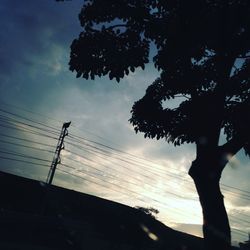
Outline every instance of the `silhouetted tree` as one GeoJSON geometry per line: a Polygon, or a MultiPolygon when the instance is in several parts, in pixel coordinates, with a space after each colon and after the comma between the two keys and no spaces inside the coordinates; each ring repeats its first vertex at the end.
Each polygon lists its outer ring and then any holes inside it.
{"type": "Polygon", "coordinates": [[[154,219],[156,219],[156,216],[159,212],[160,211],[152,207],[144,207],[136,206],[135,208],[143,212],[148,215],[154,219]]]}
{"type": "Polygon", "coordinates": [[[108,75],[110,79],[114,78],[118,81],[140,66],[143,70],[150,58],[149,53],[153,49],[153,62],[159,72],[159,76],[146,91],[145,96],[134,104],[130,121],[133,125],[136,132],[141,131],[147,137],[160,139],[165,138],[167,142],[179,145],[186,143],[196,143],[196,158],[192,163],[189,173],[195,183],[199,196],[204,218],[203,232],[207,249],[230,249],[231,241],[230,229],[228,219],[219,185],[221,174],[228,161],[241,149],[245,150],[246,154],[250,155],[250,117],[250,100],[249,96],[250,88],[250,59],[250,0],[104,0],[86,0],[80,13],[79,18],[83,29],[78,38],[73,41],[71,46],[70,71],[76,71],[76,76],[88,79],[108,75]],[[180,105],[175,108],[168,108],[167,101],[182,97],[180,105]],[[219,145],[219,139],[222,131],[226,136],[226,141],[223,145],[219,145]]]}

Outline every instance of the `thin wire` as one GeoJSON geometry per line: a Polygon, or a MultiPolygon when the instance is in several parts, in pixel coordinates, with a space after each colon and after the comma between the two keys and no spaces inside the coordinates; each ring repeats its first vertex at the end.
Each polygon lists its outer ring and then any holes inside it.
{"type": "MultiPolygon", "coordinates": [[[[132,164],[141,168],[143,168],[143,171],[149,172],[151,174],[158,177],[162,178],[165,177],[160,174],[156,173],[155,173],[149,170],[145,170],[143,167],[143,166],[137,164],[126,160],[115,157],[112,156],[102,152],[102,150],[100,150],[101,152],[90,150],[86,149],[86,147],[80,146],[75,144],[68,141],[66,141],[68,144],[73,146],[77,148],[77,149],[82,148],[86,151],[90,152],[91,151],[92,153],[95,152],[98,154],[104,155],[108,157],[117,159],[127,163],[132,164]]],[[[190,183],[194,183],[190,181],[181,177],[170,172],[166,169],[166,173],[164,175],[173,177],[185,182],[190,183]]],[[[249,202],[250,197],[245,194],[241,194],[240,198],[243,199],[248,200],[249,202]]],[[[236,193],[224,187],[222,187],[222,190],[227,190],[232,193],[236,195],[238,195],[238,193],[236,193]]],[[[97,147],[87,144],[87,146],[91,148],[98,149],[97,147]]],[[[153,178],[148,176],[145,178],[153,178]]],[[[140,174],[142,173],[140,172],[136,172],[140,174]]],[[[73,154],[76,154],[74,151],[73,154]]],[[[101,158],[103,157],[98,156],[101,158]]],[[[129,170],[131,170],[130,168],[129,170]]],[[[132,171],[134,171],[133,169],[132,171]]],[[[233,188],[232,186],[231,188],[233,188]]],[[[144,175],[145,177],[145,174],[144,175]]]]}
{"type": "MultiPolygon", "coordinates": [[[[142,159],[154,163],[152,164],[156,164],[154,162],[144,159],[146,158],[139,157],[121,150],[117,149],[113,147],[108,146],[102,143],[96,142],[92,140],[89,140],[86,138],[73,135],[71,137],[75,139],[76,139],[75,137],[91,142],[96,144],[110,149],[121,153],[126,154],[138,159],[142,159]]],[[[49,127],[55,130],[55,128],[44,124],[44,123],[37,122],[33,120],[23,116],[18,115],[18,114],[1,109],[0,110],[0,111],[14,116],[19,117],[26,120],[39,124],[43,126],[49,127]]],[[[222,186],[224,186],[228,188],[235,189],[242,192],[249,193],[250,193],[249,191],[244,190],[234,187],[228,185],[222,184],[222,186]]],[[[29,124],[25,124],[28,126],[29,126],[29,124]]],[[[46,131],[49,132],[53,132],[51,131],[46,131]]],[[[30,125],[33,127],[36,127],[34,126],[30,125]]],[[[58,138],[54,138],[52,139],[56,139],[58,138]]],[[[41,129],[40,127],[39,129],[41,129]]],[[[155,169],[153,170],[155,171],[155,169]]],[[[155,172],[153,173],[155,174],[155,172]]],[[[248,197],[249,199],[249,196],[248,197]]]]}
{"type": "Polygon", "coordinates": [[[46,137],[52,139],[58,140],[58,138],[54,137],[41,133],[37,132],[33,132],[32,130],[28,129],[21,128],[17,127],[5,126],[7,125],[0,124],[1,127],[9,128],[10,129],[19,130],[23,132],[32,134],[46,137]]]}
{"type": "Polygon", "coordinates": [[[146,166],[143,167],[147,167],[154,171],[157,171],[164,174],[165,173],[165,169],[159,169],[159,165],[155,163],[152,163],[157,166],[157,169],[150,164],[150,161],[144,160],[142,163],[141,158],[140,158],[133,155],[124,151],[119,150],[109,146],[105,145],[101,143],[95,142],[79,136],[79,138],[83,139],[84,141],[79,140],[76,136],[72,136],[70,133],[69,138],[70,139],[80,144],[84,143],[87,146],[91,147],[108,154],[112,153],[112,155],[121,156],[122,154],[129,155],[129,157],[127,155],[126,159],[134,160],[133,161],[133,163],[137,162],[136,163],[141,165],[146,163],[146,166]],[[102,147],[107,148],[107,150],[101,148],[90,144],[85,142],[85,141],[89,142],[93,144],[96,144],[102,147]],[[140,159],[140,161],[139,161],[135,159],[140,159]],[[133,156],[132,159],[130,156],[133,156]],[[108,151],[109,150],[111,151],[108,151]]]}
{"type": "MultiPolygon", "coordinates": [[[[1,118],[1,114],[0,117],[0,121],[4,123],[6,123],[9,125],[5,125],[1,124],[0,126],[12,129],[18,129],[22,131],[28,131],[34,134],[36,134],[38,133],[37,130],[48,133],[54,135],[59,135],[59,133],[52,130],[46,129],[48,128],[43,128],[36,126],[23,122],[21,122],[15,119],[11,118],[1,118]],[[28,128],[27,127],[35,128],[35,130],[28,128]],[[22,126],[23,125],[25,126],[22,126]]],[[[46,134],[42,134],[40,135],[44,135],[46,134]]]]}
{"type": "MultiPolygon", "coordinates": [[[[0,114],[0,121],[8,124],[14,125],[20,127],[24,129],[28,129],[26,127],[29,127],[34,128],[38,130],[40,130],[44,132],[46,132],[53,135],[59,135],[59,134],[58,130],[57,132],[52,130],[46,129],[48,128],[43,128],[33,125],[23,122],[21,122],[15,119],[11,118],[4,118],[4,120],[0,114]],[[25,127],[22,126],[23,124],[25,127]]],[[[33,130],[29,129],[31,130],[29,131],[35,131],[33,130]]]]}
{"type": "Polygon", "coordinates": [[[236,221],[237,220],[241,222],[241,223],[250,224],[250,221],[244,220],[235,216],[231,214],[228,214],[228,216],[233,220],[231,221],[236,221]]]}
{"type": "MultiPolygon", "coordinates": [[[[110,187],[108,187],[92,180],[90,180],[81,176],[73,174],[73,173],[60,169],[57,170],[65,174],[73,176],[77,178],[83,179],[83,180],[99,186],[101,186],[109,190],[110,190],[110,187]]],[[[232,228],[233,233],[237,234],[241,236],[246,236],[246,233],[244,231],[237,229],[232,228]]],[[[138,200],[142,201],[144,203],[148,204],[148,202],[136,196],[135,197],[132,193],[132,197],[133,196],[138,200]]],[[[112,190],[117,192],[120,193],[125,194],[127,196],[128,194],[123,192],[120,190],[116,190],[112,189],[112,190]]],[[[169,221],[171,224],[171,219],[169,221]]]]}
{"type": "MultiPolygon", "coordinates": [[[[118,185],[120,184],[113,183],[106,181],[104,182],[107,183],[110,185],[111,185],[115,186],[119,188],[118,192],[122,193],[128,196],[128,193],[123,191],[120,191],[120,187],[123,190],[127,190],[129,193],[129,195],[137,195],[135,196],[138,200],[138,196],[141,197],[143,197],[157,203],[159,205],[171,209],[175,210],[175,213],[177,213],[183,216],[185,214],[181,212],[179,212],[177,207],[172,206],[168,206],[170,205],[163,202],[161,202],[153,198],[146,195],[144,195],[133,190],[131,190],[125,187],[118,185]]],[[[77,171],[78,172],[82,173],[87,174],[87,175],[97,179],[98,178],[94,175],[92,175],[89,173],[83,172],[85,171],[78,170],[72,167],[65,164],[60,164],[60,165],[65,167],[70,168],[77,171]]],[[[196,214],[192,213],[193,216],[197,216],[196,214]]],[[[109,189],[117,191],[118,190],[113,189],[109,188],[109,189]]],[[[102,184],[98,183],[96,184],[100,185],[102,184]]],[[[144,201],[145,203],[145,200],[141,200],[144,201]]]]}
{"type": "MultiPolygon", "coordinates": [[[[224,184],[221,185],[228,187],[227,188],[235,189],[242,192],[249,193],[250,193],[250,192],[237,188],[226,185],[222,185],[224,184]]],[[[119,150],[118,151],[125,153],[129,155],[131,155],[133,154],[130,154],[126,152],[119,150]]],[[[235,194],[235,192],[228,190],[228,192],[232,192],[230,193],[235,194]]],[[[89,142],[93,142],[94,141],[90,140],[87,139],[89,142]]],[[[182,181],[188,181],[186,180],[181,178],[182,181]]],[[[107,146],[111,149],[115,149],[112,147],[111,147],[107,146]]],[[[134,156],[132,157],[137,157],[138,159],[138,157],[133,155],[134,156]]],[[[101,144],[100,143],[98,144],[103,145],[105,144],[101,144]]],[[[86,138],[84,138],[85,139],[86,141],[86,138]]],[[[108,152],[107,150],[106,152],[108,152]]],[[[113,152],[112,154],[114,154],[113,152]]]]}
{"type": "Polygon", "coordinates": [[[68,136],[73,139],[77,139],[81,142],[79,139],[86,140],[84,141],[90,142],[94,144],[98,145],[116,152],[125,154],[133,157],[137,159],[140,159],[147,162],[152,162],[150,163],[157,164],[154,162],[149,160],[142,157],[139,157],[137,156],[122,150],[114,148],[114,147],[109,146],[102,143],[97,142],[92,140],[90,140],[84,137],[79,136],[72,134],[68,136]]]}
{"type": "Polygon", "coordinates": [[[242,236],[246,236],[247,234],[247,233],[239,229],[233,228],[231,229],[235,232],[233,233],[241,234],[242,236]]]}
{"type": "MultiPolygon", "coordinates": [[[[189,200],[191,200],[191,198],[186,198],[189,200]]],[[[193,199],[197,201],[197,197],[196,199],[193,199]]],[[[79,156],[81,157],[80,154],[79,156]]],[[[183,198],[182,196],[181,198],[183,198]]],[[[80,163],[81,163],[81,162],[80,161],[80,163]]],[[[130,177],[131,177],[131,176],[130,175],[130,177]]],[[[145,184],[145,181],[144,182],[145,184]]],[[[149,185],[150,185],[150,184],[149,183],[149,185]]],[[[152,186],[152,185],[151,184],[151,186],[152,186]]],[[[175,195],[176,197],[176,194],[175,195]]]]}
{"type": "MultiPolygon", "coordinates": [[[[97,178],[96,176],[91,174],[92,173],[87,172],[89,173],[86,173],[86,171],[77,169],[68,165],[64,164],[60,164],[63,166],[74,170],[81,173],[87,174],[89,176],[94,177],[92,178],[97,178]]],[[[114,185],[118,187],[119,188],[121,188],[128,191],[129,192],[130,192],[134,193],[138,195],[143,195],[135,191],[129,189],[125,187],[121,186],[118,184],[111,182],[109,182],[105,180],[105,182],[111,185],[114,185]]],[[[148,196],[144,195],[143,196],[151,200],[161,204],[165,204],[161,202],[159,202],[159,201],[152,198],[148,196]]],[[[101,176],[103,177],[102,174],[101,176]]],[[[101,181],[103,181],[102,179],[101,181]]],[[[175,206],[174,208],[176,208],[175,206]]]]}
{"type": "Polygon", "coordinates": [[[0,153],[12,155],[22,157],[24,158],[37,160],[45,162],[51,162],[51,161],[36,157],[34,157],[24,154],[18,153],[11,151],[13,152],[9,151],[5,151],[0,149],[0,153]]]}
{"type": "Polygon", "coordinates": [[[246,192],[244,193],[250,194],[250,192],[236,187],[234,187],[227,185],[223,184],[223,186],[229,188],[233,188],[241,192],[246,192]]]}
{"type": "MultiPolygon", "coordinates": [[[[245,190],[240,189],[236,187],[231,186],[223,184],[220,185],[226,190],[226,188],[228,188],[233,189],[238,191],[242,191],[246,193],[250,194],[250,192],[245,190]]],[[[109,153],[108,151],[104,150],[86,143],[82,142],[81,143],[89,147],[96,149],[105,153],[109,153]]],[[[171,174],[172,177],[177,177],[175,178],[181,179],[186,182],[192,183],[192,182],[186,179],[180,178],[181,177],[176,175],[172,173],[171,174]]],[[[155,175],[157,175],[157,169],[154,169],[153,172],[151,170],[150,172],[155,175]]],[[[131,162],[127,160],[121,160],[131,164],[131,163],[134,164],[136,163],[132,162],[131,162]]],[[[71,142],[67,142],[74,146],[78,147],[77,145],[71,142]]],[[[164,175],[168,171],[168,174],[166,175],[169,175],[169,171],[166,168],[164,175]]],[[[248,198],[250,198],[250,196],[244,195],[248,198]]],[[[111,155],[105,154],[106,156],[110,156],[111,155]]],[[[235,192],[233,192],[237,194],[239,193],[235,192]]],[[[89,141],[87,140],[83,138],[84,140],[89,141]]],[[[139,166],[138,164],[135,165],[139,166]]],[[[229,191],[232,192],[234,191],[229,191]]],[[[71,137],[70,135],[69,137],[71,137]]],[[[80,136],[79,138],[81,138],[80,136]]],[[[103,145],[102,143],[101,145],[103,145]]],[[[118,157],[117,159],[119,159],[118,157]]]]}
{"type": "MultiPolygon", "coordinates": [[[[122,182],[129,183],[138,187],[139,183],[137,183],[131,182],[131,179],[137,179],[134,176],[126,174],[123,173],[123,176],[126,175],[129,177],[129,181],[128,179],[124,180],[124,179],[110,173],[106,173],[103,171],[97,168],[87,164],[84,164],[84,165],[88,167],[96,170],[97,171],[107,175],[107,176],[104,177],[111,178],[110,175],[114,177],[122,182]],[[110,176],[108,176],[109,174],[110,176]]],[[[184,197],[175,193],[168,191],[164,190],[166,191],[164,192],[172,195],[181,199],[197,201],[197,199],[190,198],[184,197]]],[[[147,186],[155,188],[156,187],[151,184],[152,183],[144,182],[144,185],[146,184],[147,186]]],[[[159,192],[154,192],[156,191],[149,190],[144,186],[144,189],[152,192],[153,193],[158,193],[159,195],[159,192]]],[[[75,160],[71,159],[72,160],[75,162],[83,164],[80,161],[75,160]]],[[[95,163],[98,163],[93,161],[88,159],[88,160],[95,163]]],[[[103,167],[107,168],[106,166],[103,167]]],[[[66,158],[70,159],[67,157],[66,157],[66,158]]],[[[117,170],[116,172],[118,172],[117,170]]],[[[139,181],[141,181],[140,179],[139,181]]]]}
{"type": "MultiPolygon", "coordinates": [[[[135,155],[119,149],[112,147],[109,146],[102,143],[97,142],[92,140],[88,140],[87,138],[71,134],[70,137],[79,139],[79,138],[93,143],[110,149],[124,154],[129,155],[137,159],[140,159],[144,161],[150,162],[154,164],[156,163],[148,159],[141,157],[139,157],[135,155]]],[[[26,117],[20,115],[12,112],[7,111],[1,108],[0,111],[26,120],[51,128],[54,130],[56,128],[47,125],[43,123],[38,122],[26,117]]],[[[53,120],[57,122],[59,122],[59,121],[50,117],[34,112],[31,111],[23,108],[18,107],[14,105],[6,103],[7,102],[2,102],[3,104],[7,106],[11,106],[15,108],[20,110],[24,110],[26,112],[38,115],[44,117],[49,118],[47,119],[53,120]]],[[[227,185],[223,184],[221,185],[229,188],[234,189],[235,189],[242,192],[250,193],[249,191],[243,190],[236,187],[234,187],[227,185]]],[[[103,138],[103,139],[107,140],[104,137],[103,138]]],[[[95,135],[94,132],[93,134],[95,135]]],[[[101,138],[103,137],[99,137],[101,138]]],[[[165,171],[164,169],[163,171],[165,171]]]]}
{"type": "Polygon", "coordinates": [[[240,193],[238,191],[238,193],[234,191],[230,190],[226,187],[222,187],[222,190],[231,193],[228,195],[232,195],[237,197],[238,199],[239,197],[238,195],[240,194],[240,198],[250,201],[250,195],[248,195],[244,193],[240,193]]]}
{"type": "Polygon", "coordinates": [[[34,165],[37,166],[35,165],[43,166],[49,168],[51,167],[49,166],[44,164],[32,162],[24,160],[17,159],[3,156],[0,156],[1,159],[4,159],[13,161],[25,163],[34,165]]]}
{"type": "MultiPolygon", "coordinates": [[[[169,191],[165,191],[163,192],[168,193],[177,197],[181,199],[184,199],[197,201],[197,199],[189,198],[181,196],[176,193],[174,193],[169,191]]],[[[120,178],[116,176],[115,177],[116,179],[120,179],[122,181],[120,182],[125,182],[130,183],[138,187],[138,183],[134,183],[134,182],[132,183],[131,182],[130,180],[133,179],[133,176],[127,175],[129,178],[129,181],[123,181],[125,180],[120,178]]],[[[85,166],[92,168],[93,168],[98,171],[102,173],[104,173],[100,176],[104,177],[102,176],[107,172],[104,172],[96,168],[91,166],[84,163],[84,167],[85,166]]],[[[149,186],[152,186],[154,188],[156,187],[154,186],[150,183],[148,183],[144,181],[144,185],[145,184],[149,186]]],[[[153,192],[151,193],[155,193],[159,194],[159,192],[156,192],[152,190],[148,190],[149,191],[153,192]]],[[[81,163],[82,165],[82,162],[76,160],[72,160],[78,163],[81,163]]],[[[105,174],[108,175],[114,176],[115,175],[109,174],[105,174]]],[[[147,190],[147,189],[148,188],[144,187],[144,190],[147,190]]],[[[110,178],[112,177],[104,176],[110,178]]],[[[104,167],[106,167],[105,165],[104,167]]],[[[123,175],[124,177],[124,174],[123,175]]]]}
{"type": "MultiPolygon", "coordinates": [[[[66,140],[65,143],[66,143],[78,149],[81,148],[86,151],[93,153],[103,159],[105,158],[99,156],[99,154],[103,155],[110,158],[119,160],[128,164],[142,168],[143,166],[140,165],[136,163],[128,161],[128,160],[115,157],[114,157],[109,154],[105,153],[104,154],[102,150],[98,151],[92,150],[92,148],[97,149],[98,149],[97,147],[93,146],[87,144],[87,146],[91,148],[91,150],[88,149],[88,148],[81,146],[78,145],[73,143],[66,140]],[[96,153],[98,154],[95,154],[96,153]]],[[[156,172],[154,172],[147,170],[143,169],[143,172],[150,172],[151,176],[149,177],[145,177],[151,179],[152,177],[153,176],[151,175],[156,176],[163,178],[161,177],[164,177],[156,172]]],[[[163,173],[167,176],[169,176],[180,179],[183,181],[184,179],[179,176],[172,173],[168,173],[170,172],[166,170],[166,173],[163,173]]],[[[142,173],[137,171],[135,171],[140,174],[142,173]]],[[[129,170],[131,170],[130,167],[129,170]]],[[[191,183],[188,181],[187,181],[187,182],[191,183]]],[[[143,173],[142,175],[144,175],[143,173]]]]}
{"type": "Polygon", "coordinates": [[[1,140],[0,141],[0,142],[13,145],[15,146],[28,148],[41,151],[52,153],[54,153],[54,151],[52,151],[45,149],[32,146],[29,146],[22,144],[15,143],[7,141],[1,140]]]}
{"type": "MultiPolygon", "coordinates": [[[[111,183],[106,181],[106,183],[108,183],[111,185],[113,185],[119,188],[123,188],[123,190],[127,190],[129,192],[129,196],[130,196],[132,191],[132,195],[137,195],[135,196],[137,200],[142,200],[140,201],[146,202],[144,199],[138,198],[138,194],[139,195],[142,197],[144,197],[158,203],[160,203],[160,205],[166,207],[166,205],[169,209],[169,204],[167,204],[167,205],[152,198],[138,193],[138,192],[130,190],[131,189],[125,188],[123,187],[114,183],[111,183]]],[[[126,193],[125,193],[119,189],[120,190],[117,190],[113,188],[108,187],[98,182],[93,181],[86,178],[72,173],[61,169],[58,170],[60,171],[70,175],[74,176],[78,178],[84,179],[86,181],[96,184],[96,185],[105,187],[107,189],[121,193],[125,194],[127,197],[128,195],[127,191],[126,193]]],[[[238,229],[232,228],[232,231],[237,234],[241,234],[239,235],[245,236],[246,233],[243,231],[238,229]]],[[[70,168],[74,170],[77,170],[77,172],[81,172],[85,174],[87,174],[83,171],[80,171],[72,167],[68,166],[64,164],[60,164],[68,168],[70,168]]],[[[184,214],[179,210],[176,211],[176,212],[182,215],[184,214]]],[[[171,210],[172,208],[177,209],[176,207],[170,207],[171,210]]],[[[93,178],[97,178],[96,176],[92,176],[93,178]]]]}
{"type": "Polygon", "coordinates": [[[0,111],[4,113],[9,114],[13,116],[21,118],[21,119],[29,121],[40,125],[45,126],[54,130],[58,130],[57,129],[51,126],[47,125],[43,123],[38,122],[26,117],[20,115],[15,113],[4,110],[1,108],[0,107],[0,111]]]}
{"type": "MultiPolygon", "coordinates": [[[[81,147],[85,150],[88,150],[88,148],[91,148],[91,152],[95,152],[99,154],[101,154],[110,158],[111,157],[113,158],[129,164],[131,164],[134,166],[138,166],[139,168],[143,168],[144,171],[146,167],[148,168],[144,162],[144,164],[140,162],[141,163],[139,163],[128,158],[124,158],[117,157],[117,155],[116,153],[114,157],[112,151],[110,156],[110,152],[97,147],[87,143],[83,142],[82,141],[81,146],[78,145],[74,143],[68,141],[68,139],[66,139],[66,142],[73,146],[74,146],[77,148],[81,147]],[[84,148],[82,145],[82,144],[86,146],[84,148]]],[[[170,172],[171,171],[166,170],[163,172],[158,169],[159,168],[153,168],[155,169],[151,171],[151,166],[149,170],[146,170],[155,176],[160,176],[165,175],[170,176],[176,178],[180,178],[180,176],[170,172]]],[[[118,156],[120,156],[119,154],[118,156]]]]}
{"type": "Polygon", "coordinates": [[[0,133],[0,137],[1,136],[5,137],[19,140],[23,141],[30,142],[40,145],[46,146],[54,149],[56,147],[54,147],[49,144],[38,142],[34,140],[25,139],[20,137],[12,136],[0,133]]]}
{"type": "Polygon", "coordinates": [[[50,121],[50,122],[53,121],[54,121],[61,124],[64,121],[60,121],[53,118],[55,117],[50,117],[42,114],[40,113],[35,112],[24,108],[22,107],[11,104],[1,101],[0,100],[1,104],[2,104],[6,106],[12,107],[12,108],[26,112],[32,114],[42,117],[43,117],[50,121]]]}

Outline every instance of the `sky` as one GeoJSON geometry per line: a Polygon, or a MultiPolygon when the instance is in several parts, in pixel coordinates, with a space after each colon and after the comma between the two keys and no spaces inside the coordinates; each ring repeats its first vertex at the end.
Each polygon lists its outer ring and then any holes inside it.
{"type": "MultiPolygon", "coordinates": [[[[139,69],[127,76],[119,83],[104,77],[93,80],[78,79],[68,68],[71,41],[81,32],[78,16],[83,0],[59,2],[51,0],[1,0],[0,5],[1,25],[0,44],[0,123],[1,128],[0,139],[0,170],[44,181],[46,180],[48,168],[36,166],[19,161],[12,161],[18,153],[45,160],[39,162],[49,166],[53,158],[53,150],[56,146],[58,136],[63,122],[72,121],[68,131],[72,137],[65,138],[65,148],[62,152],[60,170],[56,172],[53,184],[95,195],[132,206],[151,206],[159,210],[157,218],[168,226],[197,235],[201,235],[202,214],[193,183],[187,172],[195,156],[195,147],[191,143],[176,147],[167,144],[164,140],[158,141],[144,138],[142,134],[136,134],[128,121],[133,103],[142,97],[146,89],[158,75],[152,64],[148,64],[144,71],[139,69]],[[27,126],[27,118],[33,120],[28,122],[34,125],[34,121],[47,125],[46,132],[54,138],[38,135],[34,127],[27,126]],[[30,147],[38,147],[44,151],[25,147],[19,147],[13,144],[22,143],[30,147]],[[34,140],[51,146],[35,145],[34,140]],[[10,117],[19,121],[13,121],[10,129],[10,117]],[[27,140],[18,141],[17,137],[27,140]]],[[[250,161],[241,150],[227,166],[222,175],[223,191],[233,233],[233,241],[246,241],[250,230],[250,198],[249,189],[250,161]]]]}

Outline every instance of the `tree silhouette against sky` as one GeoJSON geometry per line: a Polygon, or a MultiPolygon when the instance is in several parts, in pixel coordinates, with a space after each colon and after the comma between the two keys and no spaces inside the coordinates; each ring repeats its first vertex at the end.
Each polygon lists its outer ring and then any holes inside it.
{"type": "Polygon", "coordinates": [[[221,174],[228,162],[242,147],[248,156],[250,155],[250,59],[250,0],[244,0],[133,0],[90,0],[84,2],[79,18],[83,29],[78,38],[73,41],[71,46],[70,71],[76,71],[76,76],[91,79],[107,75],[112,79],[119,80],[139,67],[144,69],[146,64],[152,59],[155,67],[159,72],[159,77],[148,87],[143,98],[133,104],[131,122],[136,132],[143,132],[146,137],[159,139],[163,138],[169,143],[180,145],[184,143],[196,143],[196,158],[192,163],[189,173],[194,180],[202,208],[204,221],[203,228],[206,249],[230,249],[231,243],[230,227],[219,184],[221,174]],[[168,108],[168,102],[177,98],[180,102],[179,106],[172,108],[168,108]],[[156,55],[152,57],[150,51],[156,55]]]}

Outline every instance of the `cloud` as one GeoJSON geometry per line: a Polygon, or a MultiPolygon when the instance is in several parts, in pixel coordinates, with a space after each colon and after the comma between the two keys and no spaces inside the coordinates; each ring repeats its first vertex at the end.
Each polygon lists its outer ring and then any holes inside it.
{"type": "Polygon", "coordinates": [[[21,1],[13,0],[15,1],[1,1],[0,6],[0,13],[2,17],[1,24],[2,30],[7,32],[1,32],[0,39],[2,45],[0,48],[1,56],[0,61],[1,65],[0,74],[1,83],[0,88],[1,92],[0,96],[2,100],[10,100],[17,103],[21,102],[35,105],[38,100],[49,91],[55,89],[58,75],[66,71],[69,73],[67,64],[69,57],[69,48],[75,34],[79,32],[79,26],[77,18],[77,14],[83,1],[73,1],[68,6],[59,4],[54,1],[47,0],[38,2],[29,0],[21,1]]]}

